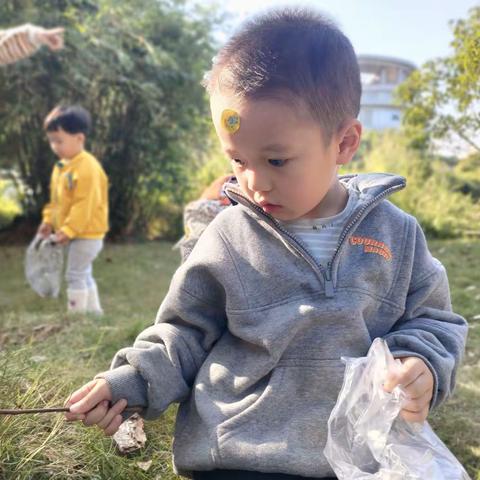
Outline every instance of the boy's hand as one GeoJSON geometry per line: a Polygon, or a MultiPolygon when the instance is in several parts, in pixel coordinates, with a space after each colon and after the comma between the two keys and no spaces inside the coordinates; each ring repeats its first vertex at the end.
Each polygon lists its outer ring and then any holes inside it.
{"type": "Polygon", "coordinates": [[[406,394],[407,399],[400,413],[403,418],[409,422],[422,422],[428,417],[430,402],[433,396],[434,379],[430,370],[423,360],[417,357],[405,357],[400,359],[402,363],[400,369],[389,373],[384,384],[384,388],[387,392],[391,392],[399,383],[406,394]]]}
{"type": "Polygon", "coordinates": [[[64,28],[53,28],[51,29],[43,29],[37,33],[36,32],[36,37],[39,43],[47,46],[50,50],[54,51],[62,49],[64,45],[64,41],[63,36],[64,32],[64,28]]]}
{"type": "Polygon", "coordinates": [[[41,223],[37,231],[37,234],[44,238],[44,239],[50,236],[52,232],[52,227],[50,224],[46,223],[41,223]]]}
{"type": "Polygon", "coordinates": [[[56,232],[54,240],[55,243],[61,245],[67,245],[70,240],[70,239],[65,233],[60,230],[57,232],[56,232]]]}
{"type": "Polygon", "coordinates": [[[104,430],[105,435],[112,435],[117,431],[123,420],[121,413],[127,406],[127,400],[121,399],[110,408],[111,392],[108,383],[103,379],[97,379],[88,383],[72,394],[67,401],[65,405],[70,408],[70,412],[65,414],[67,421],[83,420],[84,425],[89,426],[97,425],[100,429],[104,430]]]}

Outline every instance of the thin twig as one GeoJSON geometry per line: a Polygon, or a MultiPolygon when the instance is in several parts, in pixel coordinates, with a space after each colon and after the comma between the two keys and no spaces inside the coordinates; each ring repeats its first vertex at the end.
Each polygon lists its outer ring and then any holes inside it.
{"type": "MultiPolygon", "coordinates": [[[[68,407],[54,407],[52,408],[48,408],[26,409],[0,409],[0,415],[15,415],[26,414],[47,413],[68,412],[70,411],[68,407]]],[[[140,413],[143,409],[142,407],[127,407],[123,410],[126,412],[140,413]]]]}

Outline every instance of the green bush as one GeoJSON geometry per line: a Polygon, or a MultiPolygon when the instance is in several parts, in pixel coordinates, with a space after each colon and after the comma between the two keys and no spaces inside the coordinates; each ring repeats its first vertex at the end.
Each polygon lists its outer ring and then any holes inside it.
{"type": "Polygon", "coordinates": [[[191,199],[197,198],[205,188],[207,186],[217,178],[225,174],[231,173],[231,165],[225,154],[222,150],[212,124],[208,145],[208,157],[204,159],[199,167],[196,171],[192,182],[191,199]]]}
{"type": "MultiPolygon", "coordinates": [[[[409,147],[407,138],[398,132],[391,131],[384,133],[370,133],[366,135],[364,147],[361,151],[361,157],[352,164],[352,170],[367,172],[385,172],[398,174],[407,178],[407,188],[393,195],[392,202],[413,215],[418,219],[425,231],[431,235],[443,238],[458,237],[474,233],[476,227],[480,235],[480,205],[471,195],[463,193],[458,187],[462,181],[458,175],[456,167],[452,167],[440,158],[422,153],[409,147]]],[[[479,178],[480,168],[478,167],[475,175],[479,178]]]]}
{"type": "Polygon", "coordinates": [[[15,217],[21,213],[21,208],[18,202],[13,193],[13,187],[9,181],[0,179],[0,229],[6,227],[12,222],[15,217]]]}
{"type": "Polygon", "coordinates": [[[470,194],[476,201],[480,201],[480,153],[476,153],[468,156],[460,160],[456,165],[454,169],[454,188],[459,191],[470,194]]]}

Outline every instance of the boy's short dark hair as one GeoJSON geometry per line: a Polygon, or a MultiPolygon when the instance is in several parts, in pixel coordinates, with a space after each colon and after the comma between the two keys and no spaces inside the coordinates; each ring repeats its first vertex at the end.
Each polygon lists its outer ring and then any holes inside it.
{"type": "Polygon", "coordinates": [[[212,69],[205,78],[204,84],[209,93],[224,89],[242,98],[250,99],[269,98],[278,98],[286,100],[303,100],[312,115],[321,124],[327,141],[347,117],[356,118],[359,112],[361,91],[360,74],[356,55],[350,42],[334,23],[312,9],[283,8],[271,10],[250,20],[231,38],[214,59],[212,69]]]}
{"type": "Polygon", "coordinates": [[[88,134],[91,128],[91,118],[90,114],[87,110],[80,106],[75,105],[71,106],[61,106],[61,105],[54,108],[47,116],[44,122],[44,128],[47,132],[58,131],[60,128],[70,134],[82,133],[86,135],[88,134]]]}

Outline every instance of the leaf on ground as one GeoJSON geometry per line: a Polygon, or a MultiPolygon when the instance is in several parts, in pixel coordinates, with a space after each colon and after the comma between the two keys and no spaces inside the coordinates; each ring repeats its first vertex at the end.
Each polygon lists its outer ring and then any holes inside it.
{"type": "Polygon", "coordinates": [[[149,470],[151,466],[153,461],[151,460],[147,460],[149,461],[139,462],[141,461],[137,462],[136,461],[136,465],[141,469],[145,471],[147,471],[149,470]]]}
{"type": "Polygon", "coordinates": [[[35,355],[31,357],[31,360],[36,363],[39,363],[44,361],[47,360],[47,357],[43,355],[35,355]]]}
{"type": "Polygon", "coordinates": [[[144,430],[144,423],[142,418],[137,414],[135,414],[123,423],[113,437],[114,442],[115,442],[120,453],[125,455],[126,454],[131,453],[144,447],[147,439],[144,430]]]}
{"type": "Polygon", "coordinates": [[[0,333],[0,349],[7,344],[8,341],[9,343],[10,336],[8,333],[0,333]]]}
{"type": "Polygon", "coordinates": [[[61,330],[62,329],[62,325],[58,324],[43,324],[41,325],[35,326],[33,329],[33,336],[35,340],[43,341],[51,335],[61,330]]]}

